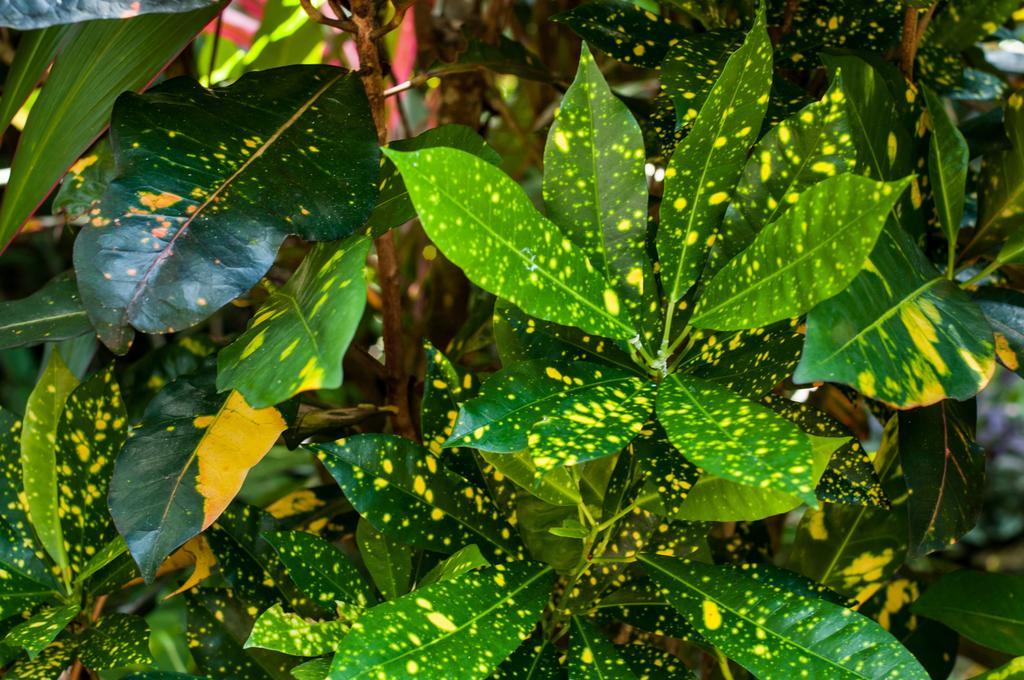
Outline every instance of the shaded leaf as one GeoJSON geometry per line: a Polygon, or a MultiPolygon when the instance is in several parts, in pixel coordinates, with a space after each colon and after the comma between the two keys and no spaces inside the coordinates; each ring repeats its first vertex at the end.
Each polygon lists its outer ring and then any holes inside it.
{"type": "Polygon", "coordinates": [[[535,209],[521,187],[503,172],[474,156],[450,147],[403,152],[387,149],[384,153],[398,166],[426,231],[435,244],[480,287],[515,304],[530,315],[610,337],[629,338],[637,334],[621,307],[617,294],[578,248],[535,209]]]}
{"type": "Polygon", "coordinates": [[[74,277],[70,272],[66,272],[57,276],[34,294],[20,300],[0,303],[0,350],[74,338],[90,332],[92,328],[79,297],[74,277]]]}
{"type": "Polygon", "coordinates": [[[733,660],[762,678],[780,678],[803,674],[827,677],[929,678],[916,659],[874,621],[836,604],[761,583],[732,569],[644,554],[640,558],[649,574],[662,588],[669,601],[707,638],[733,660]]]}
{"type": "Polygon", "coordinates": [[[470,374],[461,375],[444,354],[428,342],[424,342],[427,367],[424,381],[420,420],[423,441],[434,455],[440,455],[444,444],[452,433],[460,404],[470,396],[476,386],[474,379],[470,374]]]}
{"type": "Polygon", "coordinates": [[[400,542],[376,530],[371,523],[361,517],[357,525],[356,538],[360,555],[374,583],[386,600],[393,600],[409,591],[412,577],[412,549],[400,542]]]}
{"type": "Polygon", "coordinates": [[[702,33],[697,33],[683,36],[669,48],[661,67],[661,88],[671,98],[677,113],[677,122],[685,125],[694,121],[716,81],[720,76],[729,56],[741,46],[744,35],[734,30],[715,29],[702,33]]]}
{"type": "Polygon", "coordinates": [[[369,240],[359,237],[340,243],[316,244],[286,284],[274,292],[252,319],[245,333],[218,354],[217,390],[238,390],[253,408],[263,408],[283,402],[298,393],[311,390],[338,388],[342,382],[342,359],[361,319],[366,299],[366,289],[363,269],[369,246],[369,240]]]}
{"type": "Polygon", "coordinates": [[[149,646],[150,640],[150,629],[144,618],[126,614],[112,613],[103,616],[87,630],[78,652],[83,664],[92,671],[96,672],[134,666],[146,665],[152,662],[149,646]]]}
{"type": "Polygon", "coordinates": [[[706,285],[697,304],[692,323],[700,328],[737,329],[764,326],[779,320],[798,316],[843,290],[859,272],[877,240],[892,207],[909,184],[909,179],[882,184],[857,175],[845,173],[821,181],[799,194],[795,203],[774,222],[760,231],[748,247],[727,263],[706,285]]]}
{"type": "Polygon", "coordinates": [[[674,374],[660,384],[658,396],[658,417],[673,444],[694,464],[723,478],[753,487],[770,488],[794,495],[810,504],[815,505],[812,449],[808,438],[794,426],[761,405],[743,398],[715,384],[689,376],[674,374]]]}
{"type": "Polygon", "coordinates": [[[440,582],[372,608],[359,618],[338,649],[331,667],[331,678],[343,679],[371,673],[392,677],[401,677],[418,673],[456,678],[484,678],[527,637],[539,618],[553,581],[551,569],[528,561],[464,574],[455,579],[440,582]]]}
{"type": "Polygon", "coordinates": [[[492,676],[492,680],[561,680],[564,676],[564,672],[561,668],[555,648],[548,640],[534,636],[522,643],[516,651],[497,668],[492,676]]]}
{"type": "Polygon", "coordinates": [[[570,647],[568,666],[570,680],[609,680],[613,679],[634,680],[638,677],[632,671],[625,658],[619,655],[614,645],[592,626],[574,615],[571,619],[570,647]]]}
{"type": "Polygon", "coordinates": [[[1024,645],[1024,578],[1017,574],[988,573],[968,570],[960,570],[945,575],[925,590],[911,608],[914,613],[943,623],[978,644],[1009,654],[1021,655],[1024,645]]]}
{"type": "Polygon", "coordinates": [[[50,644],[82,610],[78,602],[43,608],[27,620],[14,627],[3,640],[3,644],[24,648],[28,654],[30,659],[33,659],[50,644]]]}
{"type": "Polygon", "coordinates": [[[955,249],[956,238],[963,215],[969,156],[967,144],[963,136],[950,118],[941,99],[925,86],[923,91],[932,127],[929,144],[928,171],[940,227],[945,235],[950,249],[955,249]]]}
{"type": "Polygon", "coordinates": [[[81,217],[101,199],[107,188],[116,175],[116,171],[113,154],[108,136],[104,136],[84,155],[73,164],[63,179],[52,203],[52,211],[62,212],[69,218],[81,217]]]}
{"type": "MultiPolygon", "coordinates": [[[[5,79],[0,100],[0,133],[5,132],[19,110],[23,107],[62,47],[75,30],[67,26],[54,26],[46,29],[26,31],[20,37],[14,57],[5,79]]],[[[5,6],[0,12],[10,9],[5,6]]]]}
{"type": "Polygon", "coordinates": [[[365,434],[344,439],[332,444],[319,444],[312,447],[358,512],[379,530],[414,546],[448,554],[469,543],[479,543],[481,539],[502,551],[512,554],[517,552],[511,529],[503,520],[484,492],[456,474],[438,465],[437,459],[422,447],[401,437],[376,434],[365,434]]]}
{"type": "Polygon", "coordinates": [[[249,469],[263,458],[287,424],[275,408],[253,410],[237,392],[219,396],[215,391],[213,374],[178,379],[166,387],[148,406],[139,426],[132,431],[115,464],[109,499],[111,515],[145,578],[151,580],[163,559],[186,541],[214,523],[237,493],[249,469]]]}
{"type": "Polygon", "coordinates": [[[274,547],[287,572],[303,592],[311,599],[327,609],[334,609],[334,603],[340,601],[361,608],[373,603],[376,599],[355,565],[336,548],[319,536],[299,531],[283,531],[263,534],[264,539],[274,547]]]}
{"type": "Polygon", "coordinates": [[[1020,374],[1024,361],[1024,293],[1008,289],[989,287],[982,287],[972,293],[972,298],[984,314],[994,333],[996,359],[1008,369],[1020,374]]]}
{"type": "Polygon", "coordinates": [[[228,88],[211,91],[186,78],[172,79],[144,95],[124,94],[113,112],[112,135],[119,173],[97,208],[90,224],[75,241],[75,259],[82,299],[103,342],[122,354],[131,342],[129,324],[144,332],[159,333],[191,327],[252,287],[271,266],[278,247],[289,233],[311,240],[336,240],[354,233],[363,223],[375,202],[379,160],[376,135],[361,81],[354,73],[332,67],[296,66],[246,74],[228,88]],[[330,167],[331,182],[310,182],[311,177],[325,177],[330,167]],[[224,122],[248,120],[246,128],[224,122]]]}
{"type": "Polygon", "coordinates": [[[625,63],[654,69],[660,65],[671,45],[686,35],[686,31],[668,19],[623,0],[595,0],[554,16],[551,20],[569,27],[581,37],[616,59],[625,63]]]}
{"type": "Polygon", "coordinates": [[[436,583],[455,578],[468,571],[481,568],[489,567],[490,563],[484,557],[477,546],[471,544],[461,549],[443,561],[439,563],[420,579],[417,587],[421,588],[436,583]]]}

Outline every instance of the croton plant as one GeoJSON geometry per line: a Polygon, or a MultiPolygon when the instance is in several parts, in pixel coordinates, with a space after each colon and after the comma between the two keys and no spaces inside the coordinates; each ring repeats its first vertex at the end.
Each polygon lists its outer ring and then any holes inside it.
{"type": "Polygon", "coordinates": [[[0,418],[0,661],[3,678],[415,678],[1024,678],[1024,579],[1018,550],[994,559],[975,527],[989,499],[986,452],[976,440],[979,392],[988,410],[1017,406],[1004,378],[1024,370],[1024,102],[1020,82],[1024,12],[1015,0],[555,0],[413,1],[9,0],[0,3],[5,81],[0,99],[1,161],[8,166],[0,222],[0,418]]]}

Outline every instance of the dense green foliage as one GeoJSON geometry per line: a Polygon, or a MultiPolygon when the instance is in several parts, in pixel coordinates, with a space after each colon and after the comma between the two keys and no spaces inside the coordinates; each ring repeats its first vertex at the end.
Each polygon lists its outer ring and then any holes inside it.
{"type": "Polygon", "coordinates": [[[0,205],[0,674],[12,678],[675,678],[1015,678],[1024,671],[1024,575],[1016,559],[979,558],[991,459],[979,442],[979,393],[1024,366],[1024,93],[1018,91],[1024,12],[1008,0],[616,0],[456,3],[167,0],[10,2],[0,3],[6,76],[0,97],[1,159],[11,167],[0,205]]]}

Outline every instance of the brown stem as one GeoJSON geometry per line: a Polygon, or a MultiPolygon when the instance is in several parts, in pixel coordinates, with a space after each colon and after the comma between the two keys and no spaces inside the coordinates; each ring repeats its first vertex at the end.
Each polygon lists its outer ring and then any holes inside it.
{"type": "Polygon", "coordinates": [[[799,0],[787,0],[784,10],[784,12],[780,29],[780,34],[784,36],[790,33],[795,15],[799,6],[799,0]]]}
{"type": "Polygon", "coordinates": [[[918,43],[918,9],[908,5],[904,11],[903,27],[899,52],[900,68],[907,80],[913,81],[913,69],[918,43]]]}
{"type": "MultiPolygon", "coordinates": [[[[382,299],[383,336],[385,349],[385,363],[388,403],[397,409],[393,421],[395,433],[416,441],[417,435],[410,413],[411,404],[403,340],[402,315],[402,299],[397,254],[393,234],[389,231],[376,239],[377,271],[382,299]]],[[[355,32],[356,47],[360,62],[360,71],[381,145],[387,144],[387,129],[384,102],[382,70],[375,35],[375,5],[373,0],[352,0],[350,4],[355,32]]]]}

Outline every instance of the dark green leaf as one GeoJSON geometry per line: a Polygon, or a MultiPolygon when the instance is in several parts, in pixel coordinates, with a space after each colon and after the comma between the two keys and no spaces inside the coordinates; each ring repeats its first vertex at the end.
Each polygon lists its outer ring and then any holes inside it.
{"type": "Polygon", "coordinates": [[[74,276],[68,271],[54,278],[41,289],[29,297],[15,301],[0,303],[0,350],[63,340],[76,337],[90,332],[92,327],[80,300],[74,276]]]}
{"type": "Polygon", "coordinates": [[[955,250],[956,238],[963,215],[969,156],[967,144],[963,136],[950,118],[941,99],[926,87],[922,87],[932,126],[928,159],[928,172],[939,222],[951,250],[955,250]]]}
{"type": "Polygon", "coordinates": [[[761,678],[782,678],[806,674],[810,676],[864,678],[904,678],[927,679],[928,675],[912,655],[875,622],[850,610],[822,599],[802,595],[761,582],[732,569],[652,555],[640,555],[646,570],[662,588],[669,601],[710,641],[732,659],[761,678]]]}
{"type": "Polygon", "coordinates": [[[558,656],[554,647],[548,640],[534,636],[524,641],[513,654],[497,668],[492,676],[492,680],[563,680],[564,672],[559,663],[558,656]]]}
{"type": "Polygon", "coordinates": [[[321,537],[300,531],[284,531],[264,534],[264,539],[274,547],[288,574],[309,598],[327,609],[334,609],[334,602],[342,602],[362,608],[374,602],[376,598],[356,567],[336,548],[321,537]]]}
{"type": "Polygon", "coordinates": [[[468,572],[455,579],[439,582],[373,608],[360,617],[338,649],[331,667],[331,677],[340,680],[371,674],[387,677],[405,677],[421,673],[431,677],[444,677],[461,680],[488,677],[492,670],[528,636],[538,619],[549,594],[553,579],[549,568],[530,562],[516,562],[508,566],[501,565],[480,571],[468,572]]]}
{"type": "MultiPolygon", "coordinates": [[[[21,36],[3,86],[3,95],[0,99],[0,133],[4,132],[44,75],[65,42],[73,35],[74,29],[64,26],[55,26],[42,30],[26,31],[21,36]]],[[[0,18],[3,12],[5,8],[0,10],[0,18]]]]}
{"type": "Polygon", "coordinates": [[[471,374],[461,375],[444,354],[427,341],[425,347],[427,367],[424,382],[420,421],[423,440],[434,455],[441,455],[444,444],[453,431],[460,404],[470,397],[476,386],[471,374]]]}
{"type": "Polygon", "coordinates": [[[912,607],[914,613],[942,622],[978,644],[1009,654],[1020,655],[1024,652],[1024,575],[989,573],[967,570],[961,570],[946,575],[927,589],[912,607]]]}
{"type": "Polygon", "coordinates": [[[670,21],[625,0],[594,0],[555,16],[551,19],[569,27],[587,41],[624,63],[650,68],[659,67],[669,47],[688,33],[670,21]]]}
{"type": "Polygon", "coordinates": [[[137,616],[115,613],[111,613],[102,617],[87,631],[79,649],[79,656],[85,666],[94,672],[151,664],[152,660],[149,648],[150,638],[150,629],[145,620],[137,616]]]}
{"type": "Polygon", "coordinates": [[[111,482],[109,500],[111,515],[146,579],[151,580],[163,559],[174,550],[214,522],[238,492],[248,470],[263,457],[286,427],[283,417],[275,408],[253,410],[239,393],[217,394],[212,373],[178,379],[164,388],[148,406],[140,424],[133,431],[118,457],[111,482]]]}
{"type": "Polygon", "coordinates": [[[727,263],[705,287],[696,307],[692,323],[701,328],[732,329],[753,328],[800,315],[843,290],[860,271],[866,258],[870,254],[892,208],[910,182],[910,178],[888,183],[881,183],[853,174],[845,173],[819,182],[795,197],[796,203],[771,224],[760,231],[748,247],[727,263]]]}
{"type": "Polygon", "coordinates": [[[71,167],[63,179],[59,189],[53,200],[52,209],[55,213],[62,212],[69,218],[77,218],[86,214],[102,197],[110,183],[116,177],[116,171],[113,154],[108,136],[104,136],[94,145],[90,151],[78,159],[71,167]]]}
{"type": "Polygon", "coordinates": [[[159,333],[191,327],[252,287],[271,266],[278,247],[289,233],[313,240],[336,240],[350,235],[362,226],[375,201],[379,161],[376,135],[361,81],[356,74],[332,67],[296,66],[246,74],[227,89],[211,91],[184,77],[171,80],[145,95],[126,94],[119,98],[113,114],[112,135],[119,172],[97,209],[97,215],[75,241],[75,259],[82,298],[102,340],[115,351],[124,352],[130,343],[129,323],[144,332],[159,333]]]}
{"type": "Polygon", "coordinates": [[[356,537],[360,555],[374,583],[386,600],[393,600],[409,591],[412,575],[412,549],[400,542],[378,531],[367,520],[360,518],[357,526],[356,537]]]}
{"type": "Polygon", "coordinates": [[[478,547],[471,544],[461,549],[443,561],[439,563],[420,579],[417,586],[419,588],[443,581],[455,578],[468,571],[491,566],[478,547]]]}
{"type": "Polygon", "coordinates": [[[11,630],[3,640],[4,645],[16,646],[24,648],[28,654],[30,659],[34,659],[45,647],[50,644],[81,611],[80,605],[76,602],[56,606],[52,606],[42,609],[27,620],[21,623],[11,630]]]}
{"type": "Polygon", "coordinates": [[[253,318],[245,333],[218,354],[217,386],[220,391],[237,389],[254,408],[262,408],[284,402],[298,393],[310,390],[338,388],[342,382],[342,359],[361,319],[366,299],[364,265],[369,246],[368,239],[356,237],[346,242],[315,245],[286,285],[274,292],[253,318]]]}
{"type": "Polygon", "coordinates": [[[1024,361],[1024,293],[1009,289],[990,287],[983,287],[972,293],[972,298],[984,314],[994,333],[996,358],[1008,369],[1020,374],[1024,361]]]}
{"type": "Polygon", "coordinates": [[[653,286],[651,265],[646,253],[647,217],[647,180],[644,169],[645,153],[641,129],[627,107],[613,94],[585,43],[581,50],[577,75],[561,102],[557,117],[550,129],[544,152],[543,195],[549,218],[585,252],[593,266],[614,285],[623,304],[634,318],[639,318],[646,286],[653,286]]]}
{"type": "Polygon", "coordinates": [[[536,210],[522,188],[503,172],[471,154],[451,148],[430,148],[411,152],[385,151],[386,155],[398,166],[426,231],[436,245],[480,287],[517,305],[531,315],[613,338],[632,338],[637,332],[622,309],[617,294],[582,251],[536,210]]]}
{"type": "MultiPolygon", "coordinates": [[[[11,169],[11,174],[0,210],[0,249],[9,242],[37,208],[65,172],[109,124],[114,101],[122,92],[143,89],[221,9],[223,1],[211,6],[186,13],[154,14],[129,19],[91,22],[71,29],[68,43],[63,46],[25,125],[11,169]]],[[[13,5],[6,3],[2,7],[8,10],[13,5]]]]}
{"type": "Polygon", "coordinates": [[[977,188],[979,205],[975,231],[970,242],[961,255],[965,259],[982,254],[998,246],[1006,237],[1011,236],[1000,253],[1000,259],[1006,263],[1020,256],[1021,246],[1019,234],[1024,223],[1024,141],[1024,95],[1016,92],[1008,98],[1004,113],[1006,133],[1010,141],[1010,149],[992,152],[983,157],[981,174],[977,188]]]}
{"type": "Polygon", "coordinates": [[[638,676],[633,673],[625,658],[619,655],[613,644],[591,625],[574,615],[571,620],[570,647],[568,666],[570,680],[635,680],[638,676]]]}
{"type": "Polygon", "coordinates": [[[366,434],[312,447],[359,513],[379,530],[414,546],[449,554],[469,543],[479,543],[481,539],[510,554],[517,553],[511,527],[502,520],[497,509],[488,501],[486,492],[473,486],[463,478],[438,465],[437,459],[422,447],[401,437],[376,434],[366,434]]]}
{"type": "Polygon", "coordinates": [[[731,54],[742,45],[743,35],[737,31],[719,29],[684,36],[671,46],[661,67],[661,88],[671,98],[676,111],[678,123],[686,125],[694,121],[731,54]]]}
{"type": "Polygon", "coordinates": [[[794,426],[768,409],[714,384],[694,377],[676,374],[661,383],[658,395],[658,417],[673,444],[694,464],[723,478],[754,487],[769,488],[791,494],[811,504],[815,504],[812,447],[807,437],[794,426]]]}
{"type": "Polygon", "coordinates": [[[20,660],[4,675],[5,679],[14,680],[52,680],[59,677],[72,663],[75,657],[76,646],[74,641],[66,637],[50,644],[35,658],[24,659],[20,660]]]}

